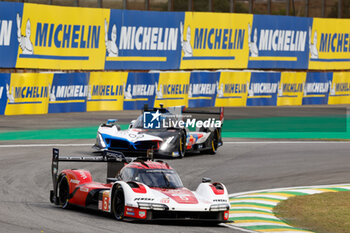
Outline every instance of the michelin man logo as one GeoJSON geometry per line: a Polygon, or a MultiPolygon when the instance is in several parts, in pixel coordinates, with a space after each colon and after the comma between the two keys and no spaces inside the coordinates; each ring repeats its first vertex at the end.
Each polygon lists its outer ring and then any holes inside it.
{"type": "Polygon", "coordinates": [[[192,91],[193,93],[192,88],[192,84],[189,84],[188,98],[192,98],[192,91]]]}
{"type": "Polygon", "coordinates": [[[330,82],[332,81],[329,82],[330,88],[330,96],[335,96],[336,94],[336,87],[335,82],[330,82]]]}
{"type": "Polygon", "coordinates": [[[155,86],[156,98],[158,99],[162,99],[163,97],[163,85],[161,84],[158,90],[158,84],[159,83],[155,82],[155,86]]]}
{"type": "Polygon", "coordinates": [[[246,83],[248,91],[246,92],[248,92],[248,96],[250,97],[254,96],[254,92],[252,86],[250,86],[249,82],[246,83]]]}
{"type": "Polygon", "coordinates": [[[10,94],[10,89],[8,84],[6,84],[6,90],[7,98],[9,102],[10,103],[14,103],[15,101],[15,99],[13,95],[14,91],[14,87],[12,87],[11,92],[10,94]]]}
{"type": "Polygon", "coordinates": [[[124,99],[132,99],[132,89],[131,84],[128,85],[126,90],[126,86],[125,82],[123,86],[124,92],[124,99]]]}
{"type": "Polygon", "coordinates": [[[309,29],[309,47],[311,58],[312,59],[318,59],[317,41],[317,31],[314,32],[313,42],[311,42],[312,32],[312,30],[310,26],[309,29]]]}
{"type": "Polygon", "coordinates": [[[224,85],[222,82],[220,86],[219,83],[220,82],[216,82],[217,94],[218,97],[221,98],[224,96],[224,85]]]}
{"type": "Polygon", "coordinates": [[[108,23],[105,18],[105,42],[106,48],[108,55],[106,56],[111,57],[118,57],[118,48],[116,44],[117,36],[117,29],[115,23],[112,27],[111,38],[111,40],[108,40],[108,23]]]}
{"type": "Polygon", "coordinates": [[[50,82],[48,86],[49,94],[49,100],[50,102],[54,102],[56,101],[55,90],[55,86],[52,87],[52,91],[51,89],[51,85],[50,82]]]}
{"type": "Polygon", "coordinates": [[[184,55],[184,57],[191,57],[193,56],[193,52],[191,44],[191,31],[190,26],[187,27],[186,40],[184,40],[183,35],[184,30],[184,26],[182,22],[180,22],[180,32],[181,44],[184,55]]]}
{"type": "Polygon", "coordinates": [[[282,82],[278,82],[278,96],[281,97],[283,96],[283,83],[282,82]]]}
{"type": "Polygon", "coordinates": [[[33,54],[33,45],[31,41],[30,42],[31,30],[31,26],[30,21],[28,18],[26,25],[25,35],[21,35],[21,25],[22,23],[21,18],[18,13],[17,16],[17,36],[20,48],[22,49],[22,54],[33,54]]]}
{"type": "Polygon", "coordinates": [[[255,27],[253,41],[251,39],[251,27],[249,23],[248,25],[248,43],[250,55],[252,57],[258,57],[259,53],[257,45],[257,30],[255,27]]]}

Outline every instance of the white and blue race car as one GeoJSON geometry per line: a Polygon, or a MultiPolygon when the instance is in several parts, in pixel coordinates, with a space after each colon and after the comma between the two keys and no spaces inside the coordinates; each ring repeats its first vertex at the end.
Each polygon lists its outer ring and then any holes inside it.
{"type": "Polygon", "coordinates": [[[128,129],[122,130],[115,120],[108,120],[107,123],[101,124],[98,129],[96,141],[94,148],[100,151],[109,150],[121,151],[126,154],[130,153],[135,154],[135,153],[146,154],[148,150],[153,150],[155,155],[170,157],[176,157],[183,158],[186,152],[200,152],[204,153],[215,154],[218,148],[223,145],[221,134],[221,129],[223,121],[223,108],[220,109],[220,112],[185,112],[181,111],[180,114],[176,114],[179,108],[166,109],[162,107],[160,108],[155,108],[151,110],[145,109],[141,115],[135,120],[131,121],[128,129]],[[193,127],[196,131],[192,131],[185,125],[188,123],[197,126],[195,121],[189,118],[185,119],[184,116],[189,116],[189,114],[210,115],[216,114],[221,117],[217,120],[211,117],[207,121],[208,124],[201,124],[200,127],[193,127]],[[155,128],[146,127],[145,120],[145,113],[153,113],[153,117],[159,117],[161,123],[155,128]]]}

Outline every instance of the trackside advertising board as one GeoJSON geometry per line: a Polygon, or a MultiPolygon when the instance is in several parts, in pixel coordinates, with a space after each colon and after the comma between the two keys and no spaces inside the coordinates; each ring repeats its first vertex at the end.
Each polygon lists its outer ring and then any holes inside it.
{"type": "Polygon", "coordinates": [[[263,15],[254,15],[254,20],[252,25],[247,25],[249,53],[248,62],[248,68],[259,68],[257,69],[265,68],[272,69],[276,68],[293,69],[308,69],[309,37],[309,29],[312,24],[312,18],[290,17],[269,16],[263,15]]]}
{"type": "Polygon", "coordinates": [[[161,12],[72,7],[20,3],[0,2],[0,68],[50,69],[57,70],[182,70],[193,69],[248,69],[331,70],[350,70],[350,19],[326,19],[284,16],[194,12],[161,12]]]}
{"type": "Polygon", "coordinates": [[[180,23],[184,21],[184,13],[179,13],[136,11],[110,10],[110,21],[105,21],[104,38],[106,50],[106,56],[105,69],[112,70],[129,69],[179,69],[179,59],[181,51],[180,34],[180,23]]]}
{"type": "Polygon", "coordinates": [[[145,103],[151,108],[160,106],[169,107],[173,106],[202,107],[289,106],[339,104],[350,104],[350,72],[250,72],[246,71],[228,72],[200,72],[155,72],[151,73],[139,72],[102,72],[80,73],[20,73],[8,74],[0,73],[0,115],[44,114],[51,113],[98,111],[136,110],[143,109],[145,103]]]}

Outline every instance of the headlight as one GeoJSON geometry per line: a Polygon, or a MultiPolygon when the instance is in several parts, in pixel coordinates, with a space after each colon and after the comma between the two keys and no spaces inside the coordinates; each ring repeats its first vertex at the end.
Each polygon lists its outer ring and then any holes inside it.
{"type": "Polygon", "coordinates": [[[164,150],[163,151],[167,149],[169,145],[174,138],[174,136],[172,136],[168,138],[164,141],[163,142],[160,147],[160,150],[164,150]]]}
{"type": "Polygon", "coordinates": [[[167,205],[155,203],[148,203],[138,202],[138,208],[140,209],[144,209],[148,210],[149,209],[162,211],[167,210],[170,208],[167,205]]]}
{"type": "Polygon", "coordinates": [[[97,138],[97,145],[98,145],[102,148],[106,148],[106,145],[100,133],[98,133],[97,138]]]}
{"type": "Polygon", "coordinates": [[[210,211],[224,211],[229,210],[230,206],[227,204],[214,204],[210,206],[210,211]]]}

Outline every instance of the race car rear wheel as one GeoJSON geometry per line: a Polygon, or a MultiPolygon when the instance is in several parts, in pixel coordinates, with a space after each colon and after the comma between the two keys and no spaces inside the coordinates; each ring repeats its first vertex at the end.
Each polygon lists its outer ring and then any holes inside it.
{"type": "Polygon", "coordinates": [[[216,154],[217,148],[218,148],[219,136],[218,129],[215,129],[215,130],[212,135],[211,138],[210,145],[211,149],[209,150],[208,151],[209,154],[216,154]]]}
{"type": "Polygon", "coordinates": [[[115,193],[113,197],[112,206],[112,212],[114,216],[117,220],[123,220],[124,217],[125,203],[124,193],[122,188],[118,188],[115,193]]]}
{"type": "Polygon", "coordinates": [[[59,203],[64,209],[69,207],[69,185],[68,180],[66,176],[62,176],[58,184],[58,197],[59,203]]]}

